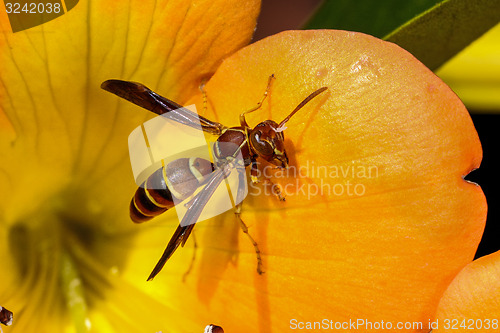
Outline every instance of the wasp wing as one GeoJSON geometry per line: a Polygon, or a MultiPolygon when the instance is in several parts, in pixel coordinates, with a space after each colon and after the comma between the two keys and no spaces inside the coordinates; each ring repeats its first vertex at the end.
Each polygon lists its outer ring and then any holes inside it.
{"type": "Polygon", "coordinates": [[[146,109],[159,115],[163,115],[172,120],[191,127],[197,128],[201,127],[203,131],[216,135],[220,135],[225,127],[219,123],[211,121],[190,111],[182,106],[164,97],[159,95],[140,83],[113,79],[105,81],[101,84],[101,88],[146,109]]]}
{"type": "Polygon", "coordinates": [[[149,276],[148,281],[153,279],[161,270],[167,261],[181,244],[182,247],[187,240],[197,220],[200,216],[204,208],[221,183],[228,175],[229,170],[227,166],[216,169],[212,174],[211,174],[202,190],[190,201],[190,205],[180,224],[171,238],[167,246],[158,262],[149,276]]]}
{"type": "Polygon", "coordinates": [[[164,252],[158,262],[149,276],[147,280],[149,281],[153,279],[161,270],[167,261],[172,255],[181,243],[188,238],[194,226],[194,224],[183,227],[179,225],[174,233],[171,238],[164,252]]]}

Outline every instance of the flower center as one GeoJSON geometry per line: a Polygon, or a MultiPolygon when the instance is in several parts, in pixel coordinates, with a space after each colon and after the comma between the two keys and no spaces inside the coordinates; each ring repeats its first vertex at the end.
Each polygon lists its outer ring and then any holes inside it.
{"type": "Polygon", "coordinates": [[[11,227],[9,231],[9,247],[16,268],[11,274],[16,274],[14,281],[20,281],[13,292],[23,305],[23,316],[27,312],[32,312],[33,318],[44,318],[44,320],[60,320],[61,313],[70,320],[78,332],[85,332],[89,330],[91,323],[88,317],[88,308],[93,306],[96,302],[104,298],[111,284],[109,280],[109,271],[113,267],[100,259],[105,259],[116,263],[110,253],[106,253],[106,244],[113,242],[107,237],[102,235],[102,231],[93,224],[84,225],[49,212],[39,213],[11,227]]]}

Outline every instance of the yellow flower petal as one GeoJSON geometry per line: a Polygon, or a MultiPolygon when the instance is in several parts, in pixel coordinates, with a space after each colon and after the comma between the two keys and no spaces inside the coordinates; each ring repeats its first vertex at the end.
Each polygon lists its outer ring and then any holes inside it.
{"type": "MultiPolygon", "coordinates": [[[[213,73],[223,58],[250,41],[261,2],[255,0],[207,1],[162,1],[147,2],[134,0],[126,3],[114,1],[82,1],[67,14],[40,26],[16,34],[11,33],[6,13],[0,12],[0,128],[0,261],[2,265],[0,291],[1,303],[14,311],[16,320],[10,332],[46,332],[77,331],[86,327],[88,319],[97,331],[109,327],[122,328],[133,322],[137,331],[146,326],[126,317],[124,295],[131,294],[134,287],[123,283],[120,277],[109,277],[110,272],[120,272],[138,229],[128,218],[128,204],[135,190],[127,152],[127,138],[130,131],[141,124],[150,114],[101,90],[100,83],[110,77],[141,81],[182,103],[197,90],[201,81],[213,73]],[[85,304],[74,300],[79,294],[72,287],[73,281],[84,281],[85,304]],[[110,316],[106,321],[94,313],[98,309],[109,310],[110,316]],[[86,307],[90,310],[89,319],[80,315],[86,307]],[[91,320],[106,322],[101,328],[91,320]],[[65,276],[62,267],[71,267],[65,276]],[[114,297],[109,290],[119,293],[114,297]]],[[[129,304],[149,304],[142,309],[143,319],[151,328],[165,318],[151,310],[157,301],[138,290],[129,304]]]]}
{"type": "MultiPolygon", "coordinates": [[[[14,130],[17,140],[2,141],[2,160],[9,160],[8,165],[3,167],[1,203],[5,205],[5,220],[15,220],[20,201],[35,203],[51,196],[69,185],[78,193],[91,188],[86,199],[71,191],[69,196],[77,196],[68,211],[81,219],[92,212],[87,220],[94,219],[115,203],[122,209],[124,202],[120,202],[108,194],[123,183],[119,178],[129,179],[130,175],[126,145],[128,133],[148,114],[130,105],[118,105],[117,99],[99,89],[100,83],[106,79],[114,77],[145,82],[181,103],[196,91],[202,79],[213,73],[223,58],[247,43],[251,38],[259,8],[260,1],[178,1],[153,2],[133,1],[126,4],[108,1],[93,1],[80,4],[67,14],[42,26],[15,34],[9,33],[7,16],[3,14],[0,27],[4,32],[0,37],[0,82],[0,106],[7,119],[14,130]],[[11,175],[21,175],[14,186],[11,175]],[[35,165],[38,173],[30,172],[35,165]]],[[[37,204],[22,208],[25,215],[37,209],[37,204]]],[[[125,186],[125,190],[132,190],[131,186],[125,186]]]]}
{"type": "Polygon", "coordinates": [[[466,266],[454,279],[442,297],[437,311],[434,332],[469,332],[472,330],[484,332],[500,332],[500,320],[499,316],[500,310],[500,252],[497,252],[478,259],[466,266]]]}

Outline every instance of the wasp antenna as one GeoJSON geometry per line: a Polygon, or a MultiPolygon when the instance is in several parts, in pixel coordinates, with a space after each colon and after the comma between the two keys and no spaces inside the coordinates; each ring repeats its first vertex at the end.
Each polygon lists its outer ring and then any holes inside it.
{"type": "Polygon", "coordinates": [[[281,123],[280,121],[278,128],[285,128],[283,127],[290,118],[316,96],[328,89],[327,87],[323,87],[319,89],[312,93],[301,102],[281,123]]]}

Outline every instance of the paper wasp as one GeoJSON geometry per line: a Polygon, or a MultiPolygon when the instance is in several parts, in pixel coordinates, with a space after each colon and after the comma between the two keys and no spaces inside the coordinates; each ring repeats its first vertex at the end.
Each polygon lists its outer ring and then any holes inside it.
{"type": "MultiPolygon", "coordinates": [[[[212,195],[231,170],[237,169],[240,184],[245,183],[245,168],[251,166],[250,174],[252,182],[258,182],[258,157],[280,168],[287,168],[289,163],[284,144],[284,133],[285,125],[293,115],[312,99],[328,88],[323,87],[310,94],[285,118],[279,124],[272,120],[265,120],[253,128],[248,125],[244,115],[259,109],[268,94],[274,75],[270,75],[265,94],[256,106],[240,114],[240,126],[228,127],[200,116],[186,109],[174,102],[157,94],[142,84],[133,82],[117,80],[109,80],[102,83],[101,88],[159,115],[165,115],[176,122],[192,127],[199,128],[218,137],[214,145],[215,165],[206,159],[198,158],[181,158],[173,161],[154,172],[137,190],[130,204],[130,215],[132,220],[137,223],[149,220],[174,206],[174,198],[180,201],[190,198],[200,186],[205,186],[186,204],[189,206],[179,226],[171,238],[164,252],[147,280],[153,279],[160,271],[179,245],[183,246],[191,233],[194,225],[212,195]],[[242,155],[244,165],[228,167],[238,153],[242,155]],[[229,147],[223,143],[233,143],[229,147]]],[[[254,246],[257,258],[257,272],[262,275],[262,261],[257,243],[250,235],[246,226],[240,216],[241,208],[239,203],[235,211],[243,231],[249,238],[254,246]]],[[[237,197],[242,196],[239,187],[237,197]]]]}

